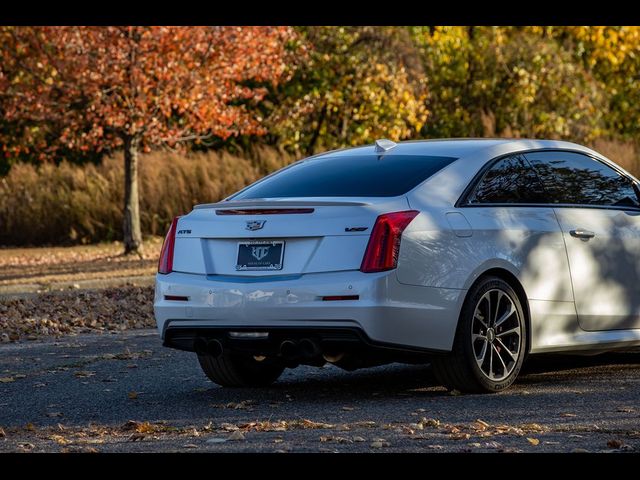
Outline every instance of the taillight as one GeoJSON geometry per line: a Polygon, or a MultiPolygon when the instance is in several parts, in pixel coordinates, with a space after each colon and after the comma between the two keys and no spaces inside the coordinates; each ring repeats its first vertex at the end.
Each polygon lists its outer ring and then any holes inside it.
{"type": "Polygon", "coordinates": [[[173,220],[163,243],[158,264],[158,273],[163,274],[167,274],[172,272],[176,231],[179,215],[173,219],[173,220]]]}
{"type": "Polygon", "coordinates": [[[378,216],[369,240],[360,270],[365,273],[379,272],[393,269],[397,267],[398,257],[402,232],[420,212],[413,210],[389,213],[378,216]]]}

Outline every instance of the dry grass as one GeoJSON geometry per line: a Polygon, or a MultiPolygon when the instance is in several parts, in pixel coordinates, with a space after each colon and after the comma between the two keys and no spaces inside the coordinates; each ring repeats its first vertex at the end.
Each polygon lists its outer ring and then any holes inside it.
{"type": "Polygon", "coordinates": [[[637,177],[640,176],[640,154],[635,143],[630,141],[624,142],[613,140],[597,139],[592,146],[593,149],[601,153],[637,177]]]}
{"type": "MultiPolygon", "coordinates": [[[[45,164],[37,168],[29,164],[16,164],[5,178],[0,179],[0,245],[49,245],[82,244],[120,239],[122,234],[123,174],[122,157],[107,159],[99,166],[91,165],[77,166],[65,163],[57,166],[45,164]]],[[[268,173],[295,160],[293,156],[272,148],[260,147],[241,155],[233,155],[226,152],[212,152],[192,154],[188,156],[162,152],[142,156],[140,164],[141,220],[143,233],[163,236],[173,216],[190,211],[194,204],[216,201],[238,190],[268,173]]]]}
{"type": "MultiPolygon", "coordinates": [[[[121,156],[105,160],[101,165],[76,166],[64,163],[58,167],[45,164],[37,168],[29,164],[16,164],[7,176],[0,179],[0,245],[60,245],[83,244],[120,239],[122,234],[123,172],[121,156]]],[[[194,204],[216,201],[238,190],[268,173],[295,160],[292,155],[269,147],[259,147],[237,156],[224,151],[191,154],[187,156],[163,152],[157,152],[141,157],[140,174],[141,204],[141,220],[143,233],[163,236],[173,216],[190,211],[194,204]]],[[[636,175],[640,175],[640,152],[634,143],[603,139],[594,142],[593,147],[636,175]]]]}

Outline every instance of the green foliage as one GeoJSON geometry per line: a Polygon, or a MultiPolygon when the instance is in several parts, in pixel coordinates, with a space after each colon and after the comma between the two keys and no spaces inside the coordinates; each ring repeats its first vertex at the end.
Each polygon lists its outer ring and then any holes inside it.
{"type": "Polygon", "coordinates": [[[640,27],[632,26],[606,26],[586,27],[574,26],[572,27],[547,27],[547,33],[563,45],[565,50],[572,53],[575,60],[589,70],[598,79],[606,93],[608,106],[604,117],[609,134],[627,139],[635,139],[640,133],[640,84],[638,80],[640,75],[640,27]]]}
{"type": "Polygon", "coordinates": [[[406,29],[402,27],[307,27],[300,29],[303,44],[309,53],[299,64],[294,78],[275,95],[276,106],[270,120],[271,131],[278,137],[281,144],[309,154],[318,151],[369,143],[378,138],[385,137],[395,140],[411,138],[419,131],[426,120],[426,80],[422,72],[418,54],[406,29]]]}
{"type": "Polygon", "coordinates": [[[423,131],[427,136],[448,137],[477,136],[541,137],[561,138],[583,141],[593,139],[603,132],[603,113],[606,109],[603,93],[598,83],[583,65],[573,61],[572,55],[555,40],[534,32],[514,27],[413,27],[415,42],[420,45],[430,92],[428,105],[432,114],[423,131]]]}

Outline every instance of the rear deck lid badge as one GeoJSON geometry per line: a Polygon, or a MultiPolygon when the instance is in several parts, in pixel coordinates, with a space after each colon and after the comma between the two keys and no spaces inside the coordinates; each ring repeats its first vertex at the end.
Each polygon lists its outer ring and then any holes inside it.
{"type": "Polygon", "coordinates": [[[251,221],[246,221],[246,230],[255,231],[263,228],[266,222],[266,220],[253,220],[251,221]]]}

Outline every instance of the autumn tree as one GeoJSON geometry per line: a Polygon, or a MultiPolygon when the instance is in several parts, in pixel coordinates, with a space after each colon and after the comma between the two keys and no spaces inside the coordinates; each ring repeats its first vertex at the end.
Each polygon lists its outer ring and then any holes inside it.
{"type": "Polygon", "coordinates": [[[76,151],[97,152],[118,148],[124,151],[125,173],[124,220],[123,224],[125,252],[136,252],[142,245],[139,213],[138,172],[139,153],[160,146],[178,148],[186,142],[215,137],[226,138],[232,135],[265,133],[260,119],[249,106],[263,99],[268,85],[275,85],[288,76],[287,60],[288,45],[295,35],[288,27],[225,27],[3,27],[0,31],[0,88],[5,120],[23,126],[22,134],[47,153],[64,148],[76,151]]]}
{"type": "Polygon", "coordinates": [[[640,133],[640,83],[638,79],[640,75],[640,26],[569,26],[555,27],[528,27],[549,37],[554,38],[574,57],[578,64],[589,70],[600,83],[606,94],[608,108],[605,117],[609,135],[635,141],[640,133]]]}
{"type": "Polygon", "coordinates": [[[423,131],[427,136],[457,137],[466,136],[484,136],[547,137],[589,141],[602,133],[604,115],[607,109],[605,93],[594,75],[554,38],[541,29],[513,27],[450,27],[412,27],[414,38],[421,51],[430,92],[428,103],[431,115],[423,131]]]}
{"type": "Polygon", "coordinates": [[[419,52],[415,49],[408,31],[405,27],[335,27],[315,26],[298,28],[301,43],[307,54],[300,60],[294,77],[279,90],[274,111],[269,119],[270,131],[278,137],[280,143],[304,154],[311,154],[318,151],[373,142],[377,138],[385,137],[395,140],[409,139],[421,129],[427,118],[426,106],[427,82],[420,61],[419,52]]]}

